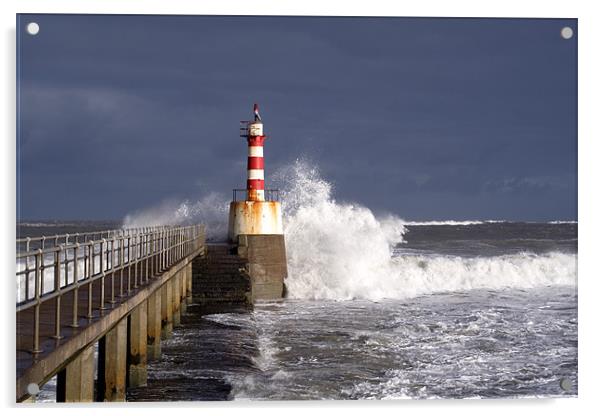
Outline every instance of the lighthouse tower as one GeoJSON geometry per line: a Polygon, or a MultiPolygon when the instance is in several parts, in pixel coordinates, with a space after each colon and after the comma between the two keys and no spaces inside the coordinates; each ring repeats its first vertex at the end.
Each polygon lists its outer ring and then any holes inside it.
{"type": "Polygon", "coordinates": [[[243,124],[241,137],[246,137],[248,145],[247,184],[246,190],[238,189],[233,190],[233,200],[230,205],[228,236],[230,241],[237,242],[239,235],[283,235],[281,204],[273,197],[277,197],[277,191],[265,189],[264,160],[264,143],[267,136],[264,135],[263,124],[257,104],[254,104],[254,120],[240,122],[243,124]]]}

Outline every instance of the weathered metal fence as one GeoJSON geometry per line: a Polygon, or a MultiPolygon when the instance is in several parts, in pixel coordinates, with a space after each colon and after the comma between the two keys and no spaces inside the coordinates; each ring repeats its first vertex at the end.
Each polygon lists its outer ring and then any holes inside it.
{"type": "Polygon", "coordinates": [[[54,300],[54,338],[61,339],[61,318],[65,312],[72,315],[71,327],[79,327],[79,289],[86,287],[87,312],[85,318],[94,318],[94,312],[106,309],[117,302],[117,298],[126,298],[142,284],[200,248],[204,241],[204,227],[199,225],[176,227],[154,227],[106,231],[81,234],[73,234],[17,239],[17,300],[16,307],[17,313],[33,309],[33,353],[40,353],[40,309],[43,304],[54,300]],[[61,299],[67,295],[72,296],[71,311],[61,310],[61,299]],[[93,287],[97,283],[99,292],[96,306],[93,297],[93,287]]]}

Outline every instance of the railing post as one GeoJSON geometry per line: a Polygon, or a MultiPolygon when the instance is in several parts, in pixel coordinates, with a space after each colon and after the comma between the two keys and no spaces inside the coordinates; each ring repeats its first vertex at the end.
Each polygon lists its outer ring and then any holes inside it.
{"type": "Polygon", "coordinates": [[[134,232],[133,241],[134,242],[133,249],[133,253],[134,261],[133,266],[134,270],[133,272],[134,276],[133,283],[133,288],[136,289],[138,288],[138,279],[139,275],[138,270],[139,263],[138,248],[138,240],[139,236],[137,228],[134,232]]]}
{"type": "Polygon", "coordinates": [[[148,240],[149,238],[147,230],[145,228],[144,241],[144,248],[145,268],[145,282],[148,283],[149,279],[149,251],[148,240]]]}
{"type": "Polygon", "coordinates": [[[164,227],[163,231],[162,240],[162,250],[163,256],[162,254],[163,259],[163,263],[162,270],[166,270],[167,268],[167,235],[168,233],[166,228],[164,227]]]}
{"type": "Polygon", "coordinates": [[[100,290],[100,298],[99,307],[101,310],[106,309],[105,304],[105,273],[104,260],[103,262],[104,256],[104,250],[106,246],[106,239],[103,238],[100,243],[100,271],[101,275],[100,290]]]}
{"type": "Polygon", "coordinates": [[[119,294],[119,298],[123,298],[124,294],[123,293],[123,288],[124,266],[124,247],[125,239],[122,234],[122,236],[118,237],[120,238],[120,275],[119,294]]]}
{"type": "Polygon", "coordinates": [[[111,243],[111,255],[110,259],[111,265],[111,293],[110,304],[114,304],[116,303],[115,296],[115,274],[116,270],[115,261],[115,235],[113,232],[111,243]]]}
{"type": "Polygon", "coordinates": [[[128,239],[127,237],[128,244],[127,248],[128,258],[128,264],[127,283],[127,294],[129,295],[131,291],[131,237],[128,233],[128,239]]]}
{"type": "MultiPolygon", "coordinates": [[[[29,264],[29,256],[25,258],[25,294],[24,299],[25,301],[29,299],[29,271],[30,273],[29,264]]],[[[27,253],[29,252],[30,242],[31,241],[30,237],[26,237],[26,245],[25,252],[27,253]]],[[[34,274],[35,276],[35,271],[34,274]]]]}
{"type": "Polygon", "coordinates": [[[60,274],[60,270],[61,264],[60,259],[60,255],[64,246],[60,245],[57,251],[55,246],[54,273],[54,290],[58,292],[58,294],[55,299],[55,332],[53,338],[57,339],[61,339],[62,337],[60,333],[61,327],[61,297],[60,274]]]}
{"type": "Polygon", "coordinates": [[[170,252],[171,248],[171,244],[169,240],[171,239],[171,231],[168,227],[165,231],[165,266],[166,270],[171,264],[170,252]]]}
{"type": "Polygon", "coordinates": [[[87,316],[88,320],[93,318],[92,307],[93,295],[92,290],[93,292],[93,286],[92,277],[94,273],[94,242],[89,242],[87,246],[88,248],[88,273],[87,277],[88,281],[88,298],[87,316]]]}
{"type": "Polygon", "coordinates": [[[76,328],[79,326],[78,321],[78,293],[79,289],[78,272],[79,268],[78,265],[79,247],[79,243],[76,243],[74,250],[74,283],[73,298],[72,321],[71,327],[76,328]]]}
{"type": "Polygon", "coordinates": [[[41,288],[41,282],[43,279],[43,268],[42,249],[39,249],[35,257],[35,281],[34,294],[36,302],[34,309],[34,332],[32,353],[35,354],[42,352],[39,342],[39,324],[41,288]]]}

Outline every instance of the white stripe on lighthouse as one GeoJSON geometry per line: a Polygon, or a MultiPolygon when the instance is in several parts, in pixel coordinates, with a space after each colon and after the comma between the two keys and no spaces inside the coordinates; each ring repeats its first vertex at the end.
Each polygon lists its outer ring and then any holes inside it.
{"type": "Polygon", "coordinates": [[[262,169],[249,169],[248,172],[248,179],[251,180],[264,180],[264,170],[262,169]]]}
{"type": "Polygon", "coordinates": [[[249,146],[248,149],[249,149],[248,156],[255,157],[263,157],[263,146],[249,146]]]}

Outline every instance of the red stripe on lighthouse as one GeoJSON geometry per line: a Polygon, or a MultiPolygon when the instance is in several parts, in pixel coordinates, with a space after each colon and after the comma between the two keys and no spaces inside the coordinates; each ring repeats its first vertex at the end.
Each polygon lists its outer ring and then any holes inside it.
{"type": "Polygon", "coordinates": [[[264,169],[264,158],[262,157],[248,157],[248,169],[264,169]]]}
{"type": "Polygon", "coordinates": [[[264,144],[265,136],[249,136],[248,139],[248,145],[251,146],[263,146],[264,144]]]}

